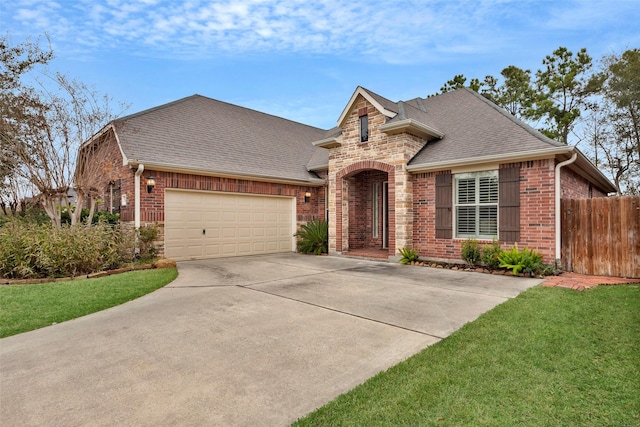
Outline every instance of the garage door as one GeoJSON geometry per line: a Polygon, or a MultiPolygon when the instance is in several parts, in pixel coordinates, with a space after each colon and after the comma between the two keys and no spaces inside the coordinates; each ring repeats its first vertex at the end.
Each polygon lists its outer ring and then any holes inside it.
{"type": "Polygon", "coordinates": [[[227,193],[193,192],[167,190],[165,194],[165,257],[180,260],[224,257],[293,251],[294,215],[294,199],[289,197],[274,197],[227,193]]]}

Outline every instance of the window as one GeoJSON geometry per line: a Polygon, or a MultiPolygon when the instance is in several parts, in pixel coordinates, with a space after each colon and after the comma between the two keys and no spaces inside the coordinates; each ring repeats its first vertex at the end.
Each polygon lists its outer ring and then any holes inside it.
{"type": "Polygon", "coordinates": [[[360,142],[364,142],[368,141],[369,132],[368,125],[368,115],[364,115],[359,117],[360,121],[360,142]]]}
{"type": "Polygon", "coordinates": [[[459,238],[466,238],[471,237],[492,239],[497,237],[498,233],[498,174],[496,170],[486,172],[455,174],[455,235],[459,238]]]}

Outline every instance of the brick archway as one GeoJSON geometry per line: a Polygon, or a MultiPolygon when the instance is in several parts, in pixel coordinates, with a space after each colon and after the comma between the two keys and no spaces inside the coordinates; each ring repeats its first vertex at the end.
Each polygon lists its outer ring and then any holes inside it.
{"type": "Polygon", "coordinates": [[[395,228],[395,166],[381,162],[369,160],[354,163],[344,168],[336,174],[336,243],[336,252],[343,252],[349,249],[349,239],[348,230],[344,230],[343,223],[343,219],[347,219],[348,223],[349,208],[343,213],[343,184],[345,180],[362,172],[371,171],[377,171],[387,173],[388,191],[388,203],[387,207],[388,221],[388,253],[395,254],[395,237],[396,233],[395,228]],[[347,241],[347,245],[343,244],[347,241]]]}

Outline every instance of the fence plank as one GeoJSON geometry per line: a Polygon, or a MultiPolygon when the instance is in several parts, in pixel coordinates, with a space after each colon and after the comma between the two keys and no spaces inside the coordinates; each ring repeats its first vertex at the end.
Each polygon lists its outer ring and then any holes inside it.
{"type": "Polygon", "coordinates": [[[601,275],[640,278],[640,197],[613,197],[605,198],[562,200],[561,207],[562,235],[562,261],[564,270],[584,274],[601,275]]]}

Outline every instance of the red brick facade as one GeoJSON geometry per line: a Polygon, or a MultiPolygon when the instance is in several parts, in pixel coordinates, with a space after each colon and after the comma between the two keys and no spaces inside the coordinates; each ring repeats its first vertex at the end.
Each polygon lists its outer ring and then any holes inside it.
{"type": "MultiPolygon", "coordinates": [[[[141,225],[156,223],[160,226],[159,238],[163,239],[164,216],[165,212],[164,199],[165,189],[178,189],[251,194],[295,197],[297,226],[315,219],[325,219],[326,212],[325,199],[325,187],[256,181],[234,178],[196,175],[145,169],[140,180],[140,219],[141,225]],[[151,175],[155,178],[156,185],[150,194],[146,191],[146,178],[151,175]],[[305,193],[311,193],[309,200],[305,202],[305,193]]],[[[126,205],[120,207],[120,218],[123,223],[132,223],[135,218],[135,170],[123,164],[122,156],[115,139],[111,138],[104,141],[103,149],[94,166],[105,171],[103,179],[105,192],[103,200],[107,200],[109,196],[107,192],[109,182],[115,179],[119,179],[121,197],[125,197],[126,205]]],[[[164,242],[158,241],[159,254],[163,255],[164,242]]],[[[103,203],[97,207],[105,211],[108,207],[103,203]]],[[[326,178],[326,172],[319,177],[326,178]]]]}
{"type": "MultiPolygon", "coordinates": [[[[556,161],[552,159],[519,162],[515,165],[520,167],[520,240],[518,245],[536,250],[543,255],[544,262],[552,262],[555,257],[555,183],[554,178],[556,161]]],[[[414,195],[413,199],[414,235],[413,244],[423,258],[446,259],[460,260],[461,245],[466,239],[435,239],[435,177],[438,172],[415,174],[413,183],[414,195]]],[[[564,198],[583,198],[590,197],[589,192],[590,185],[586,180],[565,167],[561,171],[562,193],[564,198]]],[[[594,188],[591,192],[593,197],[602,196],[603,192],[594,188]]],[[[510,248],[512,244],[502,243],[503,248],[510,248]]],[[[502,164],[499,168],[511,166],[515,164],[502,164]]],[[[481,244],[491,242],[480,240],[481,244]]]]}

